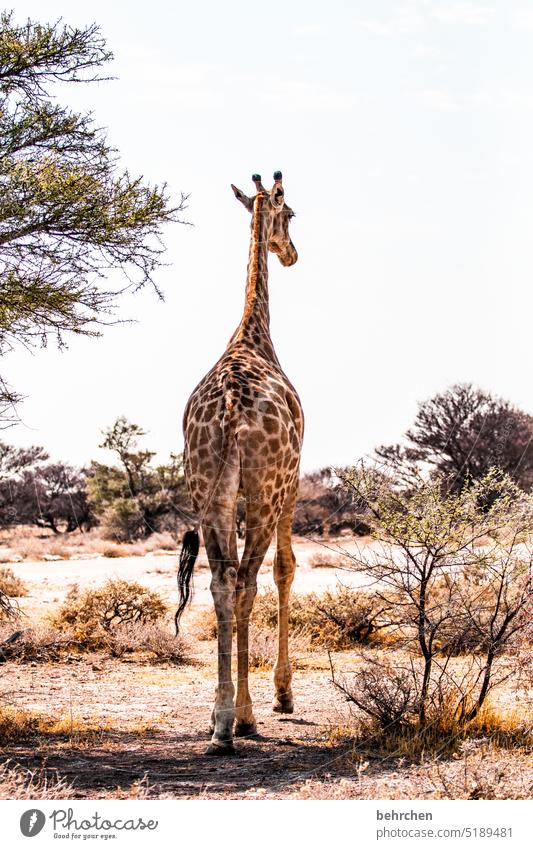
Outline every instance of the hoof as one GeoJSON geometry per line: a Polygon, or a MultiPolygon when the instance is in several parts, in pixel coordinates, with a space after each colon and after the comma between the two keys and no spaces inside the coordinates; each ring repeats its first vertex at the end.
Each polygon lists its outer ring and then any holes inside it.
{"type": "Polygon", "coordinates": [[[224,743],[211,743],[206,751],[206,755],[223,757],[226,756],[234,756],[236,752],[232,742],[226,742],[224,743]]]}
{"type": "Polygon", "coordinates": [[[294,712],[293,700],[291,696],[283,695],[285,696],[275,697],[273,704],[273,711],[278,713],[291,714],[294,712]]]}
{"type": "Polygon", "coordinates": [[[238,737],[248,737],[257,735],[257,728],[255,722],[237,721],[235,725],[235,729],[234,734],[238,737]]]}

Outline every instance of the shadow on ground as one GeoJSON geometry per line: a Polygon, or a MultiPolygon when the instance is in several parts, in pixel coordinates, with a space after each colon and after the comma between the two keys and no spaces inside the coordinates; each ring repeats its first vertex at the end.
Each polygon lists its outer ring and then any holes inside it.
{"type": "Polygon", "coordinates": [[[63,777],[74,786],[75,795],[81,798],[115,794],[118,788],[126,789],[142,781],[150,798],[170,793],[173,797],[195,797],[205,794],[227,798],[244,795],[248,790],[262,788],[269,792],[281,790],[310,778],[320,778],[326,775],[353,777],[353,766],[346,757],[351,747],[345,745],[329,746],[325,740],[263,736],[236,740],[236,754],[232,757],[213,758],[205,755],[209,737],[200,738],[197,734],[172,735],[165,733],[152,733],[148,736],[114,731],[102,731],[89,742],[70,740],[64,735],[41,735],[38,748],[26,744],[3,748],[2,756],[31,770],[44,768],[63,777]]]}

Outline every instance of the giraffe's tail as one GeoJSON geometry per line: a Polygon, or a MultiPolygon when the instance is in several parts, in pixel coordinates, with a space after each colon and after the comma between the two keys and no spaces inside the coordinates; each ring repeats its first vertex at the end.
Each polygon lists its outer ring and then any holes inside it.
{"type": "Polygon", "coordinates": [[[175,616],[175,621],[176,635],[179,635],[179,624],[181,616],[191,597],[191,582],[194,566],[198,555],[200,542],[198,530],[189,530],[184,534],[180,556],[178,571],[179,604],[175,616]]]}
{"type": "MultiPolygon", "coordinates": [[[[194,567],[199,551],[199,534],[196,528],[184,534],[180,556],[178,573],[179,604],[175,616],[176,635],[179,633],[179,624],[181,616],[191,597],[191,581],[194,567]]],[[[208,496],[198,519],[197,527],[201,525],[219,485],[228,463],[227,453],[236,429],[236,422],[232,413],[234,406],[231,391],[227,391],[225,397],[225,410],[222,420],[222,444],[220,452],[220,463],[208,496]]]]}

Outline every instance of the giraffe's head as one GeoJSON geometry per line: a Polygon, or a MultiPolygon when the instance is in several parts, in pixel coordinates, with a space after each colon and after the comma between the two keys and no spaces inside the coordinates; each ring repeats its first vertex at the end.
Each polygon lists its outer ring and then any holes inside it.
{"type": "Polygon", "coordinates": [[[278,170],[274,174],[274,184],[269,193],[263,186],[260,175],[254,174],[252,178],[256,188],[256,194],[250,197],[232,184],[232,188],[236,197],[252,215],[252,229],[257,216],[263,216],[266,226],[266,235],[268,239],[268,249],[277,255],[282,265],[291,266],[297,261],[298,255],[289,234],[289,223],[294,214],[293,210],[285,203],[284,190],[282,184],[282,174],[278,170]]]}

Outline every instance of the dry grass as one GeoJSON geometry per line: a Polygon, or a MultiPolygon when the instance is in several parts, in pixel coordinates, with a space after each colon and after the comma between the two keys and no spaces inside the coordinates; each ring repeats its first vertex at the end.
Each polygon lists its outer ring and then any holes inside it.
{"type": "MultiPolygon", "coordinates": [[[[383,638],[377,622],[378,606],[368,593],[341,587],[335,590],[319,594],[313,593],[306,595],[292,594],[290,598],[289,621],[292,639],[297,638],[300,649],[307,651],[320,648],[335,650],[349,649],[358,644],[379,644],[383,638]]],[[[278,596],[275,590],[268,589],[257,594],[252,612],[251,623],[255,628],[255,633],[276,631],[278,618],[278,596]]],[[[214,608],[208,608],[197,615],[192,624],[192,633],[198,640],[211,640],[217,638],[217,623],[214,608]]]]}
{"type": "Polygon", "coordinates": [[[76,532],[58,535],[30,526],[17,526],[0,530],[0,563],[8,563],[19,557],[25,560],[60,559],[88,559],[101,556],[113,558],[135,556],[145,556],[149,554],[175,554],[180,544],[168,533],[154,533],[149,538],[131,544],[114,542],[102,538],[97,528],[87,533],[76,532]]]}
{"type": "Polygon", "coordinates": [[[19,598],[28,594],[27,588],[24,582],[17,576],[10,567],[2,567],[0,570],[0,591],[10,598],[19,598]]]}
{"type": "Polygon", "coordinates": [[[71,650],[81,649],[80,645],[71,633],[66,633],[49,626],[39,624],[33,627],[13,631],[12,627],[8,628],[4,625],[0,630],[0,663],[9,661],[45,663],[61,659],[71,650]]]}
{"type": "Polygon", "coordinates": [[[110,653],[113,657],[122,658],[128,654],[145,655],[147,659],[161,663],[182,664],[188,662],[188,645],[181,637],[177,637],[167,626],[157,623],[136,623],[126,624],[110,633],[107,638],[107,646],[110,653]]]}
{"type": "Polygon", "coordinates": [[[56,743],[76,745],[91,748],[101,742],[103,735],[115,732],[121,734],[125,732],[141,737],[154,732],[154,724],[145,720],[138,720],[118,727],[110,720],[87,720],[78,716],[71,709],[64,714],[56,717],[28,711],[20,707],[0,706],[0,748],[30,742],[38,738],[42,743],[45,739],[49,744],[54,737],[56,743]]]}
{"type": "MultiPolygon", "coordinates": [[[[289,603],[289,624],[292,631],[300,636],[306,635],[309,649],[328,648],[332,650],[348,649],[359,643],[377,643],[379,636],[377,620],[379,609],[372,597],[367,593],[343,587],[320,594],[312,593],[305,595],[292,594],[289,603]]],[[[277,612],[278,606],[277,593],[271,589],[257,595],[252,615],[252,621],[260,626],[273,629],[277,627],[277,612]]]]}
{"type": "Polygon", "coordinates": [[[70,799],[75,797],[73,786],[52,771],[46,769],[28,770],[10,760],[0,765],[0,799],[19,800],[70,799]]]}
{"type": "Polygon", "coordinates": [[[255,671],[262,671],[272,669],[275,661],[277,646],[277,641],[275,633],[269,630],[262,629],[262,630],[252,627],[249,634],[249,669],[255,671]]]}
{"type": "MultiPolygon", "coordinates": [[[[452,759],[444,760],[440,758],[429,759],[423,764],[404,767],[399,763],[385,763],[372,760],[354,759],[352,778],[322,779],[311,778],[305,781],[288,796],[284,794],[283,798],[305,800],[389,799],[396,800],[428,799],[493,800],[530,800],[533,793],[533,768],[531,757],[521,752],[503,752],[488,741],[471,741],[464,744],[452,759]]],[[[280,794],[257,793],[253,791],[247,794],[247,798],[282,798],[280,794]]]]}
{"type": "Polygon", "coordinates": [[[337,744],[340,737],[352,740],[354,749],[359,757],[418,760],[433,756],[454,757],[469,741],[488,740],[493,747],[533,754],[533,712],[523,707],[519,711],[515,708],[506,708],[486,702],[475,718],[467,722],[458,720],[454,713],[456,701],[441,704],[425,727],[421,728],[414,719],[410,721],[404,719],[400,722],[391,721],[388,726],[384,726],[382,721],[366,716],[359,712],[354,713],[354,726],[350,728],[332,728],[330,744],[337,744]]]}

